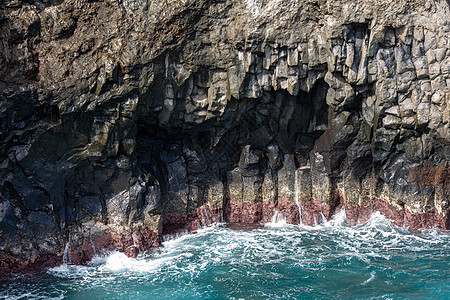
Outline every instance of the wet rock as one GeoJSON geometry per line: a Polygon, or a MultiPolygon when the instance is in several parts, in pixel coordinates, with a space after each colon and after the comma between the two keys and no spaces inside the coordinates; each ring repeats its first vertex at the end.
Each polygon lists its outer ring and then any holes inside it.
{"type": "Polygon", "coordinates": [[[184,232],[219,221],[260,223],[269,221],[276,210],[284,214],[290,224],[301,222],[311,225],[331,216],[344,204],[350,224],[364,221],[374,211],[379,210],[398,224],[416,228],[434,225],[448,229],[449,91],[449,8],[447,2],[409,3],[406,10],[403,2],[329,1],[326,6],[304,1],[267,5],[258,12],[237,1],[170,1],[165,4],[128,0],[122,2],[82,1],[6,2],[1,12],[0,51],[0,247],[1,273],[30,271],[61,263],[65,245],[70,242],[73,262],[85,263],[93,256],[92,243],[98,249],[119,249],[132,256],[159,245],[162,235],[184,232]],[[302,220],[295,199],[304,206],[302,220]]]}
{"type": "Polygon", "coordinates": [[[282,199],[288,199],[294,202],[295,188],[296,190],[295,183],[295,170],[296,170],[294,158],[293,154],[286,154],[284,157],[283,166],[278,172],[278,197],[282,199]]]}
{"type": "Polygon", "coordinates": [[[258,175],[260,172],[259,161],[263,154],[259,151],[250,150],[250,145],[246,145],[248,146],[245,146],[241,153],[239,164],[239,166],[242,176],[251,176],[258,175]]]}
{"type": "Polygon", "coordinates": [[[270,168],[274,170],[278,170],[282,165],[283,159],[282,154],[277,145],[271,144],[269,144],[266,148],[266,154],[268,158],[270,168]]]}
{"type": "Polygon", "coordinates": [[[168,171],[168,201],[166,209],[170,211],[183,214],[183,213],[187,213],[187,206],[188,202],[189,188],[187,184],[187,175],[185,163],[184,158],[181,157],[177,160],[167,165],[168,171]]]}

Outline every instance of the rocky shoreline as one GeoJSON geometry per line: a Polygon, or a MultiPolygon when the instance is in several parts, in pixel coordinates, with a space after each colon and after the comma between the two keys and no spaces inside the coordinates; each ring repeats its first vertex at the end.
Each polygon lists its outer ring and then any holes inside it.
{"type": "Polygon", "coordinates": [[[216,222],[259,224],[270,221],[275,211],[283,213],[288,223],[312,225],[344,208],[350,225],[366,221],[374,211],[379,211],[400,227],[450,229],[450,49],[450,10],[448,1],[313,1],[255,0],[181,1],[121,1],[51,0],[35,1],[5,0],[0,13],[0,274],[32,272],[62,263],[67,244],[72,263],[85,263],[100,249],[120,249],[131,256],[159,245],[163,236],[188,231],[216,222]]]}
{"type": "MultiPolygon", "coordinates": [[[[69,264],[86,265],[96,255],[110,251],[121,251],[130,257],[135,257],[140,253],[159,247],[163,240],[175,238],[179,235],[193,233],[200,228],[224,221],[223,214],[228,209],[212,211],[204,206],[187,215],[177,214],[167,214],[163,224],[164,232],[156,232],[152,230],[144,230],[139,233],[119,234],[109,233],[102,235],[81,244],[69,245],[67,253],[69,264]]],[[[404,209],[400,210],[381,200],[375,200],[369,204],[362,206],[353,205],[347,206],[343,203],[339,203],[333,210],[345,209],[348,224],[353,226],[366,222],[374,212],[378,212],[392,220],[395,225],[407,227],[412,231],[425,228],[436,228],[448,230],[449,226],[449,216],[443,216],[433,210],[423,214],[413,214],[404,209]]],[[[230,228],[236,227],[239,231],[245,228],[256,228],[273,220],[274,212],[280,212],[288,224],[299,225],[300,221],[298,205],[285,199],[274,205],[273,203],[231,202],[228,211],[229,215],[226,221],[230,228]]],[[[22,260],[11,256],[6,253],[2,253],[2,262],[0,273],[3,277],[9,274],[33,274],[64,263],[64,253],[41,253],[35,258],[22,260]]],[[[301,224],[312,226],[325,222],[333,216],[329,207],[323,206],[319,201],[311,201],[302,205],[302,217],[301,224]],[[330,213],[328,218],[323,213],[324,211],[330,213]]]]}

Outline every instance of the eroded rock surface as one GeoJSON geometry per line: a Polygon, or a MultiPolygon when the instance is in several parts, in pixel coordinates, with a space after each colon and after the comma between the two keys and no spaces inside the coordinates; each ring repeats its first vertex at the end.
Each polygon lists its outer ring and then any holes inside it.
{"type": "Polygon", "coordinates": [[[377,209],[398,224],[417,228],[434,226],[449,230],[450,178],[449,174],[450,36],[450,11],[448,1],[336,1],[230,0],[205,1],[191,0],[124,0],[120,1],[52,0],[32,1],[4,0],[0,12],[0,137],[0,273],[26,272],[61,263],[68,244],[66,256],[76,263],[84,263],[101,249],[120,248],[130,256],[159,245],[162,235],[192,230],[217,221],[255,223],[270,221],[275,209],[287,216],[288,222],[315,224],[345,206],[349,223],[363,222],[377,209]]]}

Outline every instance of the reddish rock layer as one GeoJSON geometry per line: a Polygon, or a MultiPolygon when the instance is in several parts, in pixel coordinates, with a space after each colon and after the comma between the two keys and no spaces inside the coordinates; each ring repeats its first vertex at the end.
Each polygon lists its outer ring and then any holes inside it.
{"type": "Polygon", "coordinates": [[[69,252],[69,255],[71,263],[83,265],[90,261],[95,254],[99,251],[111,251],[116,250],[124,252],[128,257],[136,257],[141,251],[145,251],[159,246],[160,242],[159,233],[149,229],[144,229],[138,233],[134,233],[130,236],[113,233],[109,233],[95,238],[90,242],[85,242],[80,245],[72,245],[69,252]]]}
{"type": "MultiPolygon", "coordinates": [[[[202,207],[188,214],[167,213],[164,218],[162,231],[158,232],[148,229],[135,233],[130,236],[108,233],[93,239],[89,242],[71,245],[69,253],[70,261],[75,264],[86,264],[99,250],[119,250],[131,257],[136,257],[139,252],[148,250],[159,246],[162,236],[170,237],[172,235],[194,231],[201,227],[224,221],[222,208],[213,209],[202,207]]],[[[378,211],[399,226],[407,226],[412,230],[435,227],[446,230],[450,229],[450,211],[446,211],[445,215],[440,214],[434,209],[422,214],[413,214],[407,208],[398,209],[392,205],[379,199],[375,199],[371,203],[363,205],[355,205],[349,204],[338,194],[330,205],[326,205],[315,199],[301,203],[302,207],[302,223],[306,225],[313,225],[322,221],[322,218],[330,219],[335,212],[345,206],[347,222],[351,225],[355,225],[366,222],[374,212],[378,211]]],[[[277,203],[269,202],[239,202],[232,200],[228,203],[229,207],[225,211],[225,222],[232,224],[261,224],[270,222],[276,210],[286,217],[287,224],[299,224],[299,207],[289,199],[281,198],[277,203]]],[[[36,273],[46,268],[57,266],[63,262],[62,253],[44,253],[32,259],[26,260],[10,256],[0,251],[0,277],[10,273],[36,273]]]]}
{"type": "Polygon", "coordinates": [[[35,258],[29,259],[23,259],[9,255],[9,254],[0,250],[0,278],[12,273],[19,274],[32,274],[37,273],[41,271],[46,268],[54,267],[58,265],[62,264],[63,260],[62,256],[54,253],[44,253],[35,258]]]}
{"type": "Polygon", "coordinates": [[[193,231],[198,229],[202,227],[202,226],[206,226],[223,221],[223,213],[222,208],[213,209],[206,207],[201,207],[188,214],[173,213],[169,212],[164,215],[162,235],[170,235],[193,231]]]}
{"type": "Polygon", "coordinates": [[[339,210],[343,205],[338,195],[331,205],[322,204],[319,200],[315,199],[305,202],[298,202],[301,204],[302,218],[301,223],[299,218],[300,212],[297,204],[286,198],[279,199],[276,203],[270,202],[257,202],[259,203],[230,201],[230,210],[228,218],[226,218],[227,222],[232,223],[245,223],[249,224],[258,223],[265,223],[270,222],[276,210],[281,213],[286,217],[286,222],[290,224],[300,224],[313,225],[319,223],[322,218],[330,219],[336,210],[339,210]]]}
{"type": "MultiPolygon", "coordinates": [[[[373,213],[378,212],[390,219],[398,226],[408,227],[413,230],[436,227],[443,230],[450,230],[450,210],[443,214],[439,214],[434,208],[425,213],[412,213],[406,208],[398,209],[394,206],[380,199],[374,199],[370,204],[360,205],[347,204],[342,196],[337,195],[331,205],[324,204],[316,199],[304,202],[300,202],[302,207],[302,224],[309,225],[313,225],[321,222],[323,218],[329,220],[333,215],[337,211],[344,207],[346,211],[347,222],[351,225],[361,224],[367,221],[373,213]]],[[[270,222],[276,210],[286,216],[286,222],[290,224],[299,224],[299,210],[297,204],[293,203],[288,199],[280,199],[277,203],[267,202],[261,202],[255,203],[230,201],[230,212],[226,222],[233,223],[240,223],[249,224],[270,222]]]]}
{"type": "Polygon", "coordinates": [[[423,228],[431,228],[436,227],[445,230],[450,229],[449,219],[450,213],[449,209],[445,214],[440,214],[434,208],[425,213],[412,213],[406,208],[399,209],[394,206],[393,205],[379,199],[374,199],[371,203],[360,205],[345,204],[347,222],[351,225],[355,225],[359,223],[363,223],[367,221],[374,212],[378,211],[387,218],[393,220],[395,225],[400,226],[408,227],[412,230],[415,230],[423,228]]]}
{"type": "MultiPolygon", "coordinates": [[[[101,251],[111,251],[116,250],[124,252],[128,257],[136,257],[139,252],[148,250],[160,246],[160,234],[150,229],[145,229],[131,235],[132,236],[121,235],[113,233],[109,233],[93,238],[91,242],[82,242],[78,244],[71,244],[68,253],[68,258],[71,263],[79,265],[84,265],[92,259],[97,254],[101,251]]],[[[57,266],[63,264],[63,253],[42,253],[31,259],[23,259],[11,256],[4,252],[0,251],[0,278],[12,273],[25,274],[31,273],[32,274],[37,273],[45,269],[57,266]]]]}

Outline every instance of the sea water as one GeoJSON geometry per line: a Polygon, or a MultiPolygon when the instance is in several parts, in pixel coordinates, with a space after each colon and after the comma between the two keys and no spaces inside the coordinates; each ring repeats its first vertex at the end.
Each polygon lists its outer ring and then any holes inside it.
{"type": "Polygon", "coordinates": [[[356,226],[347,226],[344,212],[340,212],[333,220],[312,227],[306,226],[289,225],[278,213],[271,223],[255,228],[230,229],[224,224],[217,224],[163,243],[162,247],[141,255],[134,259],[117,252],[100,254],[92,260],[88,266],[64,265],[50,269],[38,275],[15,275],[0,283],[0,298],[5,299],[227,299],[450,299],[450,234],[435,229],[412,233],[407,229],[398,227],[376,212],[367,223],[356,226]]]}

